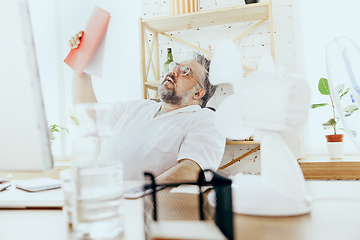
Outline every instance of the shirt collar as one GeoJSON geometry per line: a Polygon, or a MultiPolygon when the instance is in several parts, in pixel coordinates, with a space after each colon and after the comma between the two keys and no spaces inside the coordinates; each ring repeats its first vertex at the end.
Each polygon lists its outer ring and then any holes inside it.
{"type": "MultiPolygon", "coordinates": [[[[196,112],[202,109],[201,108],[199,105],[190,105],[185,107],[184,107],[165,113],[164,113],[157,117],[158,118],[160,118],[173,115],[177,113],[188,112],[196,112]]],[[[161,104],[158,105],[160,105],[158,109],[160,108],[161,104]]]]}
{"type": "Polygon", "coordinates": [[[191,105],[177,109],[171,112],[195,112],[200,110],[202,108],[198,105],[191,105]]]}

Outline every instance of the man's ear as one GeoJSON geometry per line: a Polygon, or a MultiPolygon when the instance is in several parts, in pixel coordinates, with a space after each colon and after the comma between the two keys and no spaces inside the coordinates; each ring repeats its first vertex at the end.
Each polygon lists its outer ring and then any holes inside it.
{"type": "Polygon", "coordinates": [[[206,93],[205,89],[201,88],[199,89],[195,92],[193,99],[194,98],[196,100],[198,100],[202,98],[205,94],[206,93]]]}

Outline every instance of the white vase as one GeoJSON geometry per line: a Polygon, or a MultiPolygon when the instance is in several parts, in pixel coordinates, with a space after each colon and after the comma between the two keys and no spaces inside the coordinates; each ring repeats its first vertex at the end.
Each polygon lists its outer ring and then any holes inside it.
{"type": "Polygon", "coordinates": [[[330,156],[330,159],[342,159],[344,155],[344,142],[327,142],[328,151],[330,156]]]}

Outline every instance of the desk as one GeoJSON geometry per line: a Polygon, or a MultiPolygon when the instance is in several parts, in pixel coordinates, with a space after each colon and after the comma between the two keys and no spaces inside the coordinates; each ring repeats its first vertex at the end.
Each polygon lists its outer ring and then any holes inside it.
{"type": "MultiPolygon", "coordinates": [[[[306,182],[308,189],[309,195],[314,199],[312,212],[306,215],[294,217],[261,217],[238,215],[234,215],[235,239],[265,240],[305,240],[360,239],[360,182],[356,181],[324,181],[308,180],[306,182]]],[[[64,222],[61,210],[0,210],[0,239],[13,240],[21,239],[54,240],[70,240],[75,239],[72,233],[64,222]]],[[[125,240],[140,240],[144,239],[142,207],[142,199],[125,201],[126,210],[125,217],[125,240]]]]}

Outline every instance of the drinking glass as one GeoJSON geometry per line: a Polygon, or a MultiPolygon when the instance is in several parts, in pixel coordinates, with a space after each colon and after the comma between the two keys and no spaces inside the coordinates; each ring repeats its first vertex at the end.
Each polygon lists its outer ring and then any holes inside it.
{"type": "Polygon", "coordinates": [[[73,210],[71,201],[72,197],[72,173],[71,169],[67,169],[59,172],[59,174],[61,182],[61,188],[63,192],[64,198],[64,204],[62,209],[64,216],[66,222],[70,225],[72,224],[72,216],[73,210]]]}
{"type": "Polygon", "coordinates": [[[74,142],[72,158],[73,166],[73,187],[74,189],[72,201],[75,210],[73,214],[73,226],[77,237],[81,239],[118,239],[122,237],[124,229],[123,180],[121,154],[118,149],[119,139],[113,131],[113,108],[111,104],[88,103],[75,105],[75,114],[79,122],[80,134],[74,142]]]}

